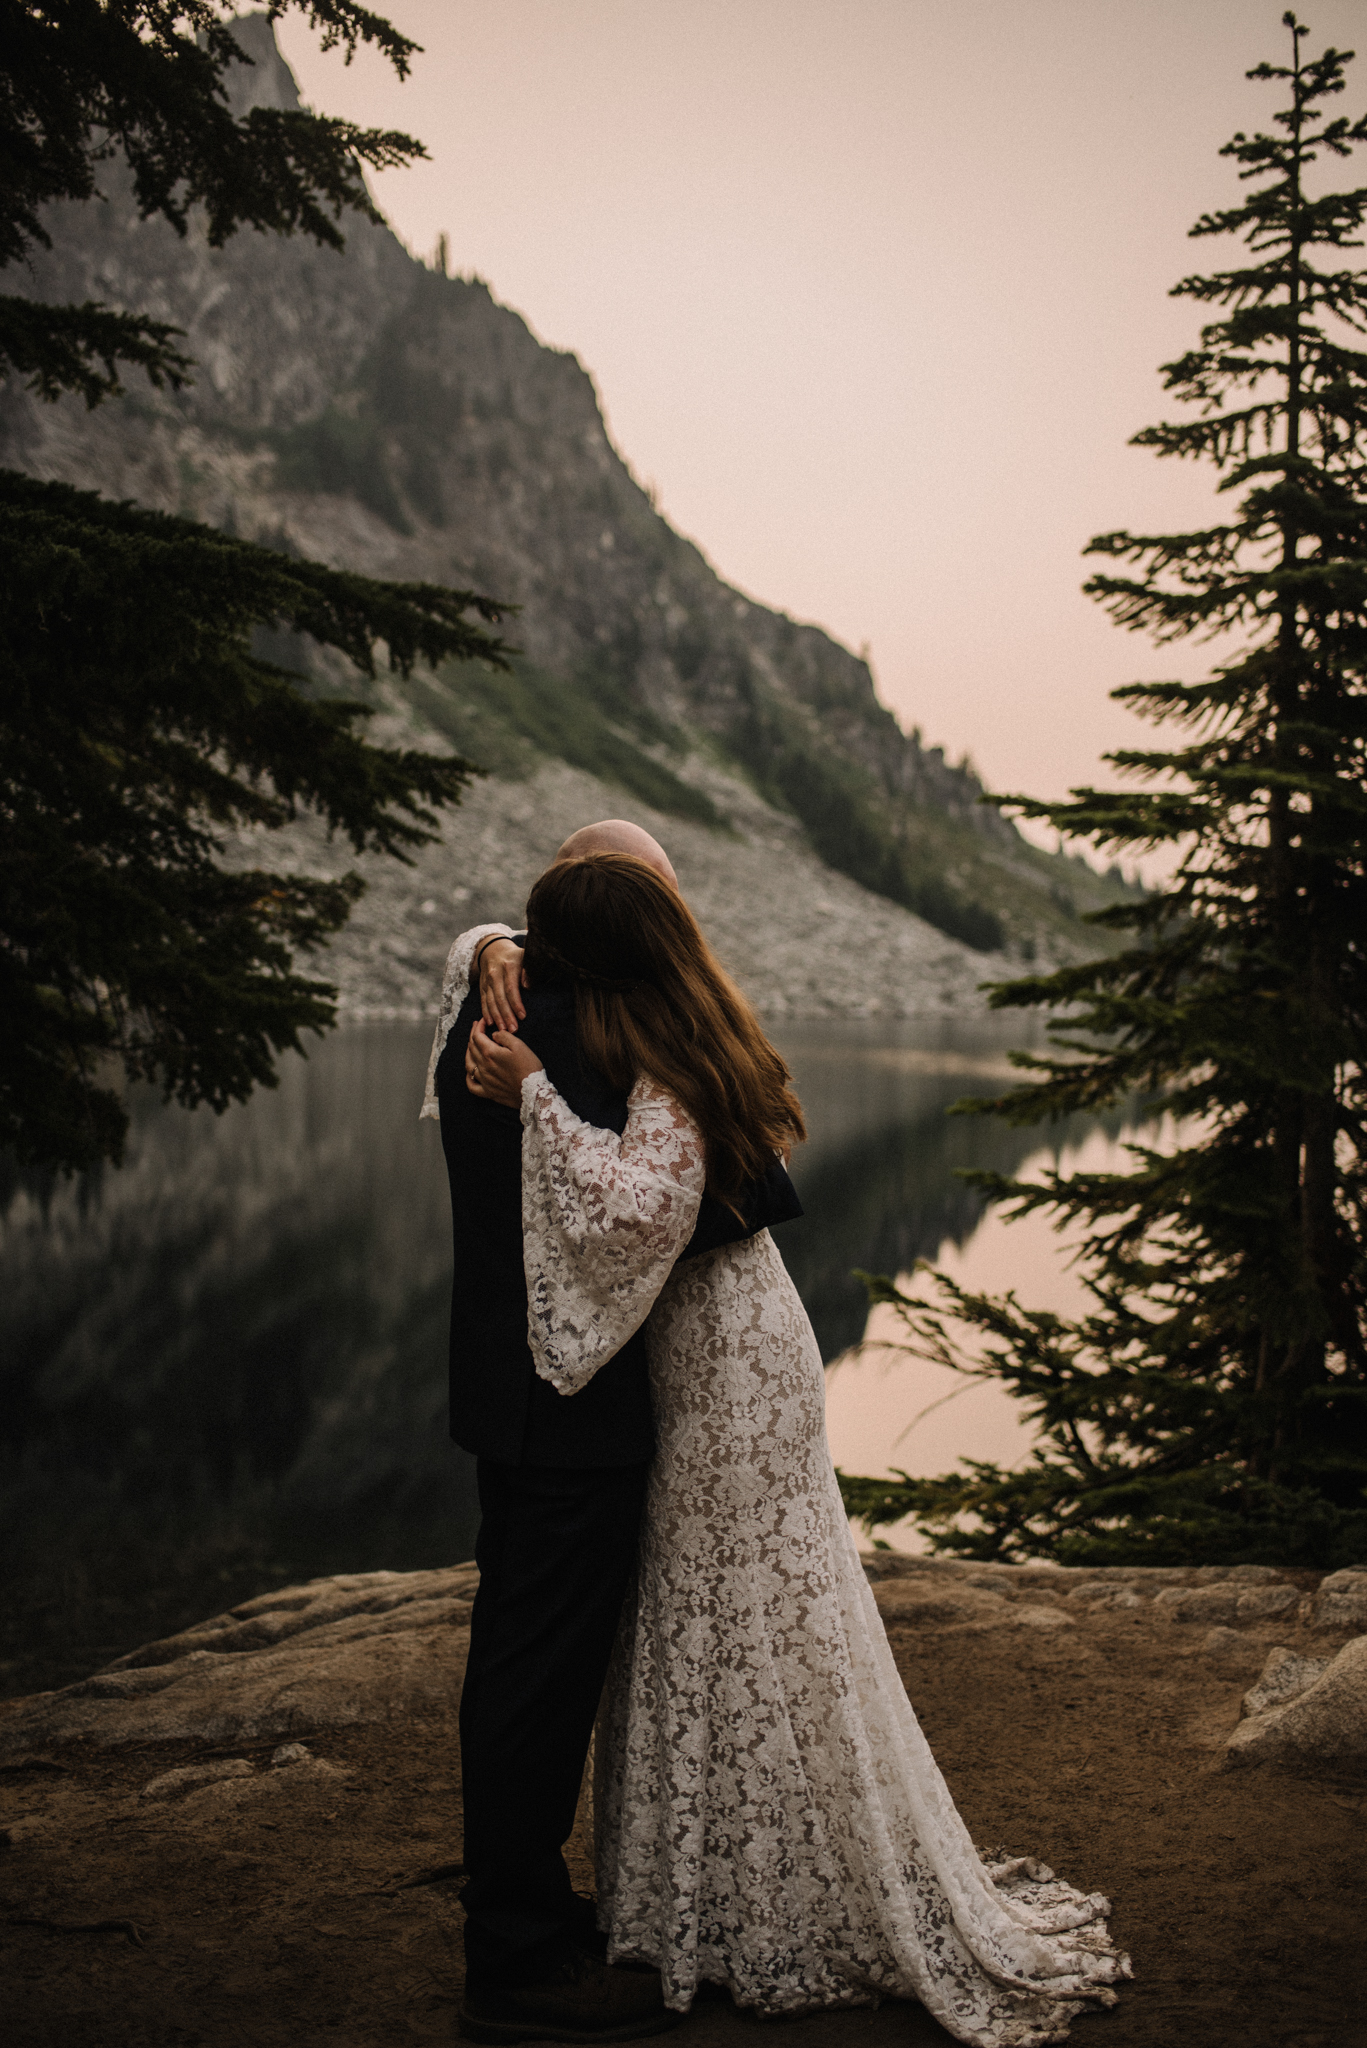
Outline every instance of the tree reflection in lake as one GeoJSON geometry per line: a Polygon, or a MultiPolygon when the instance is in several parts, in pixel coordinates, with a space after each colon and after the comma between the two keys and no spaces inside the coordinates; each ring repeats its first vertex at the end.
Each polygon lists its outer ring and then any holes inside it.
{"type": "MultiPolygon", "coordinates": [[[[0,1191],[0,1324],[4,1359],[0,1424],[7,1582],[13,1592],[0,1688],[13,1693],[65,1682],[141,1640],[183,1625],[288,1576],[450,1562],[470,1554],[476,1518],[471,1463],[447,1438],[445,1371],[450,1219],[438,1132],[416,1118],[428,1028],[400,1023],[335,1033],[303,1060],[286,1060],[278,1088],[219,1118],[137,1098],[126,1167],[55,1187],[16,1175],[0,1191]]],[[[830,1359],[862,1335],[865,1308],[852,1266],[895,1271],[974,1229],[977,1199],[952,1177],[958,1165],[1014,1166],[1040,1139],[983,1121],[946,1120],[943,1108],[963,1092],[997,1081],[966,1069],[991,1046],[954,1039],[889,1047],[869,1029],[803,1026],[776,1033],[795,1068],[813,1134],[793,1167],[808,1214],[777,1234],[830,1359]]]]}
{"type": "MultiPolygon", "coordinates": [[[[445,1364],[449,1285],[449,1207],[438,1133],[416,1119],[429,1030],[400,1025],[334,1033],[305,1060],[284,1061],[280,1087],[219,1118],[137,1098],[126,1166],[77,1186],[15,1187],[6,1208],[0,1270],[5,1366],[3,1441],[7,1549],[30,1596],[20,1646],[44,1647],[49,1683],[286,1576],[448,1562],[471,1554],[475,1517],[471,1463],[446,1436],[445,1364]]],[[[11,1691],[38,1681],[27,1667],[9,1674],[11,1691]]]]}
{"type": "MultiPolygon", "coordinates": [[[[974,1232],[982,1214],[982,1200],[956,1176],[962,1168],[981,1167],[1011,1173],[1042,1143],[1039,1129],[1017,1130],[991,1118],[947,1116],[948,1106],[965,1096],[1001,1094],[1015,1079],[1004,1053],[1009,1040],[981,1021],[975,1030],[943,1024],[933,1035],[924,1025],[914,1036],[941,1042],[889,1044],[874,1037],[870,1027],[791,1027],[775,1034],[795,1076],[812,1135],[792,1166],[807,1214],[775,1234],[810,1315],[827,1364],[861,1339],[868,1315],[864,1288],[851,1277],[853,1268],[895,1274],[908,1271],[919,1258],[934,1258],[946,1239],[961,1244],[974,1232]]],[[[1076,1144],[1096,1120],[1079,1117],[1049,1128],[1050,1143],[1076,1144]]],[[[1008,1022],[1014,1042],[1022,1042],[1022,1020],[1008,1022]]],[[[1106,1121],[1107,1130],[1120,1130],[1121,1117],[1106,1121]]]]}

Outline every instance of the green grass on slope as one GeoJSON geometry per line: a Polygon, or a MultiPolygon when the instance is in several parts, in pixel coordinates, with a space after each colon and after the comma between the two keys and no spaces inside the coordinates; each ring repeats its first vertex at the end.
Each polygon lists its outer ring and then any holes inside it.
{"type": "MultiPolygon", "coordinates": [[[[1023,841],[1003,846],[964,820],[933,810],[893,805],[871,773],[834,751],[819,730],[759,685],[721,739],[719,753],[745,773],[762,795],[800,820],[815,852],[828,866],[923,917],[939,930],[979,951],[1011,951],[1030,961],[1051,938],[1074,948],[1107,949],[1107,935],[1087,932],[1082,916],[1130,892],[1117,877],[1100,876],[1081,859],[1046,852],[1023,841]]],[[[642,708],[632,706],[612,668],[563,680],[520,661],[511,675],[494,675],[474,665],[451,665],[436,679],[415,675],[404,688],[417,710],[470,760],[504,779],[525,779],[545,760],[564,760],[661,812],[726,831],[726,822],[706,794],[685,782],[655,755],[662,742],[686,743],[686,735],[668,732],[642,708]]]]}
{"type": "Polygon", "coordinates": [[[1101,875],[1082,857],[1048,852],[1021,839],[1004,844],[981,833],[969,821],[924,809],[907,814],[907,836],[926,870],[946,877],[951,887],[970,900],[989,902],[1002,927],[1004,949],[1029,962],[1036,958],[1042,945],[1061,941],[1070,953],[1105,954],[1118,943],[1112,934],[1086,926],[1086,915],[1137,893],[1117,872],[1101,875]]]}
{"type": "Polygon", "coordinates": [[[1006,941],[1006,929],[989,897],[961,887],[948,871],[939,849],[915,829],[921,816],[904,803],[895,806],[872,772],[836,751],[814,720],[783,700],[745,664],[734,675],[735,713],[724,732],[724,747],[766,797],[799,817],[816,852],[830,867],[917,914],[952,937],[979,951],[998,950],[1006,941]]]}
{"type": "Polygon", "coordinates": [[[559,759],[621,789],[657,811],[725,831],[726,823],[707,794],[689,785],[649,753],[605,711],[588,683],[555,678],[521,661],[509,675],[494,675],[475,665],[450,665],[436,680],[415,677],[405,689],[417,709],[471,761],[499,776],[521,779],[533,774],[541,759],[559,759]]]}

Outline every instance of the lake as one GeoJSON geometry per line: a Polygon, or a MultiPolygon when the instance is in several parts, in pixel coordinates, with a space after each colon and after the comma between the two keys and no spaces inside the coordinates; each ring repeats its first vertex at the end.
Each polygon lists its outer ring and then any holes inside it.
{"type": "MultiPolygon", "coordinates": [[[[138,1643],[283,1581],[334,1571],[430,1566],[470,1556],[476,1522],[472,1462],[448,1441],[445,1408],[450,1223],[439,1130],[416,1119],[430,1028],[390,1023],[339,1031],[281,1067],[281,1085],[222,1116],[165,1107],[149,1090],[136,1094],[126,1166],[68,1184],[15,1173],[0,1187],[0,1306],[5,1394],[0,1419],[6,1588],[0,1691],[12,1694],[64,1683],[138,1643]]],[[[938,1254],[978,1285],[1021,1284],[1029,1299],[1061,1306],[1071,1285],[1057,1241],[1038,1223],[1004,1227],[954,1175],[961,1166],[1013,1170],[1041,1150],[1041,1134],[944,1113],[960,1095],[1000,1088],[1022,1022],[791,1025],[773,1033],[795,1073],[812,1134],[793,1166],[807,1214],[775,1232],[829,1361],[832,1450],[846,1470],[942,1470],[963,1453],[1017,1457],[1025,1445],[1010,1401],[975,1385],[917,1423],[918,1412],[945,1392],[931,1367],[894,1358],[876,1345],[852,1359],[869,1319],[852,1267],[897,1273],[938,1254]]],[[[1122,1125],[1078,1119],[1048,1132],[1050,1147],[1110,1149],[1122,1125]]]]}

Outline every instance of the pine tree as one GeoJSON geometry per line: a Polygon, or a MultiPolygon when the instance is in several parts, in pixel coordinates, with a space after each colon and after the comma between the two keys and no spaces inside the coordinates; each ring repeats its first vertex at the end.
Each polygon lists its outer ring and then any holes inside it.
{"type": "MultiPolygon", "coordinates": [[[[6,171],[0,198],[0,268],[22,262],[33,247],[52,247],[43,209],[55,200],[87,200],[98,195],[98,166],[119,152],[127,163],[142,216],[161,215],[184,235],[193,209],[199,209],[210,246],[219,247],[242,225],[275,234],[301,232],[334,249],[344,246],[339,220],[348,211],[379,220],[361,168],[400,165],[427,153],[413,138],[295,110],[255,107],[239,120],[229,106],[224,81],[234,67],[251,63],[232,34],[232,7],[215,0],[66,0],[60,8],[25,0],[0,0],[0,152],[6,171]]],[[[78,389],[91,406],[120,389],[117,363],[134,363],[158,385],[183,383],[193,366],[174,346],[174,327],[98,304],[48,306],[27,297],[0,296],[0,375],[19,373],[48,399],[78,389]]],[[[373,45],[406,77],[416,46],[381,17],[349,0],[271,0],[266,11],[272,22],[297,5],[320,32],[324,48],[373,45]]]]}
{"type": "MultiPolygon", "coordinates": [[[[355,873],[330,882],[223,865],[219,834],[234,823],[271,828],[310,810],[352,843],[400,857],[435,835],[437,808],[457,801],[473,770],[461,759],[367,745],[358,728],[371,708],[358,698],[329,695],[261,656],[261,631],[283,629],[373,675],[378,650],[397,672],[455,657],[506,666],[504,643],[489,631],[507,609],[476,593],[352,576],[180,520],[0,471],[0,1132],[22,1161],[70,1171],[120,1157],[127,1117],[110,1061],[184,1103],[223,1106],[274,1080],[274,1056],[334,1021],[333,987],[295,972],[294,956],[337,931],[363,888],[355,873]]],[[[292,110],[231,111],[224,76],[246,58],[231,34],[231,8],[211,0],[73,0],[61,7],[1,0],[0,148],[8,170],[0,203],[0,266],[50,243],[50,201],[94,196],[99,162],[122,152],[143,217],[160,214],[184,235],[193,215],[215,247],[243,225],[342,247],[341,216],[378,218],[362,172],[424,153],[412,139],[292,110]]],[[[171,327],[128,310],[0,297],[0,375],[21,376],[46,400],[75,391],[92,407],[119,391],[120,363],[176,387],[192,374],[171,327]]],[[[375,44],[404,75],[415,45],[353,0],[280,0],[272,20],[297,3],[328,44],[375,44]]]]}
{"type": "Polygon", "coordinates": [[[1135,1143],[1127,1173],[1049,1173],[1037,1184],[977,1175],[991,1197],[1080,1226],[1090,1309],[1076,1321],[963,1290],[939,1275],[929,1296],[873,1279],[871,1294],[898,1307],[909,1349],[1006,1384],[1040,1428],[1040,1444],[1022,1471],[976,1462],[935,1480],[845,1480],[847,1503],[872,1526],[913,1512],[940,1548],[989,1558],[1051,1555],[1070,1562],[1344,1562],[1367,1555],[1367,755],[1367,356],[1352,345],[1367,324],[1367,277],[1352,262],[1367,214],[1367,188],[1312,195],[1311,168],[1367,142],[1367,118],[1329,117],[1352,52],[1303,56],[1304,27],[1288,12],[1292,62],[1246,74],[1290,88],[1272,134],[1236,135],[1224,150],[1249,188],[1241,203],[1201,216],[1194,237],[1239,236],[1247,251],[1228,268],[1183,279],[1174,294],[1219,310],[1194,349],[1164,368],[1165,387],[1194,413],[1135,437],[1162,456],[1211,462],[1236,504],[1228,521],[1178,535],[1103,534],[1088,549],[1115,564],[1085,586],[1122,625],[1168,642],[1213,632],[1238,636],[1241,650],[1202,681],[1133,684],[1115,694],[1153,722],[1178,729],[1174,746],[1110,756],[1142,786],[1125,791],[1076,790],[1064,805],[1009,799],[1016,810],[1102,848],[1172,849],[1174,880],[1140,904],[1108,908],[1092,920],[1125,936],[1109,957],[995,988],[995,1007],[1049,1006],[1053,1046],[1045,1057],[1015,1056],[1033,1080],[984,1108],[1019,1125],[1144,1096],[1177,1121],[1174,1150],[1135,1143]]]}

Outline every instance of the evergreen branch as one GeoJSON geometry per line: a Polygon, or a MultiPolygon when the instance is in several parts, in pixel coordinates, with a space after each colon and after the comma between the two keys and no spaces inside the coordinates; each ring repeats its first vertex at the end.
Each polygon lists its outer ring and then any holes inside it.
{"type": "Polygon", "coordinates": [[[298,678],[252,655],[253,628],[284,623],[373,672],[379,645],[393,669],[459,657],[506,669],[509,649],[491,630],[505,609],[489,598],[428,585],[384,585],[61,485],[0,473],[0,649],[7,681],[0,703],[0,993],[12,1026],[0,1064],[0,1143],[70,1171],[119,1154],[127,1116],[99,1078],[98,1061],[109,1053],[180,1100],[222,1106],[271,1081],[277,1055],[335,1018],[334,990],[295,972],[290,961],[340,927],[362,888],[355,874],[319,880],[222,868],[215,828],[238,821],[270,831],[307,809],[352,843],[403,859],[436,833],[439,809],[457,800],[475,769],[457,757],[367,745],[355,729],[370,713],[366,703],[305,695],[298,678]]]}
{"type": "MultiPolygon", "coordinates": [[[[1129,445],[1153,449],[1159,456],[1209,460],[1222,469],[1236,453],[1246,451],[1260,434],[1266,439],[1280,414],[1275,401],[1265,401],[1233,411],[1223,410],[1194,421],[1160,422],[1137,432],[1129,445]]],[[[1191,374],[1186,365],[1175,365],[1168,368],[1183,370],[1184,395],[1194,400],[1210,397],[1210,383],[1191,374]]],[[[1236,529],[1205,529],[1205,535],[1224,532],[1233,533],[1236,529]]],[[[1257,365],[1250,369],[1250,377],[1261,373],[1257,365]]],[[[1113,539],[1119,536],[1098,536],[1097,539],[1113,539]]],[[[1180,380],[1171,377],[1170,386],[1180,380]]]]}
{"type": "MultiPolygon", "coordinates": [[[[400,81],[409,77],[411,56],[421,53],[419,45],[396,29],[387,19],[349,0],[268,0],[267,13],[272,22],[281,19],[295,4],[305,13],[312,28],[319,33],[321,49],[326,53],[339,46],[344,49],[348,66],[361,46],[373,47],[389,61],[400,81]]],[[[186,13],[182,6],[169,19],[186,13]]]]}
{"type": "Polygon", "coordinates": [[[0,378],[18,374],[45,400],[55,400],[65,389],[81,394],[89,408],[122,389],[116,365],[126,362],[143,370],[154,387],[179,389],[188,381],[193,362],[171,344],[184,330],[166,323],[111,310],[94,302],[60,307],[22,298],[0,296],[0,378]]]}
{"type": "MultiPolygon", "coordinates": [[[[22,258],[30,246],[50,246],[42,209],[56,199],[88,200],[95,192],[95,167],[117,148],[125,155],[142,216],[159,214],[184,234],[191,206],[204,206],[211,243],[220,244],[241,224],[272,232],[305,232],[327,246],[343,245],[336,222],[345,211],[379,219],[360,167],[383,168],[425,156],[422,145],[410,137],[290,110],[255,107],[238,121],[228,106],[225,79],[234,68],[252,63],[234,37],[229,0],[129,0],[115,9],[88,1],[55,11],[9,0],[5,8],[7,194],[0,211],[0,266],[22,258]]],[[[375,13],[340,0],[274,0],[267,12],[273,21],[297,3],[329,47],[377,47],[403,76],[416,46],[375,13]]]]}

